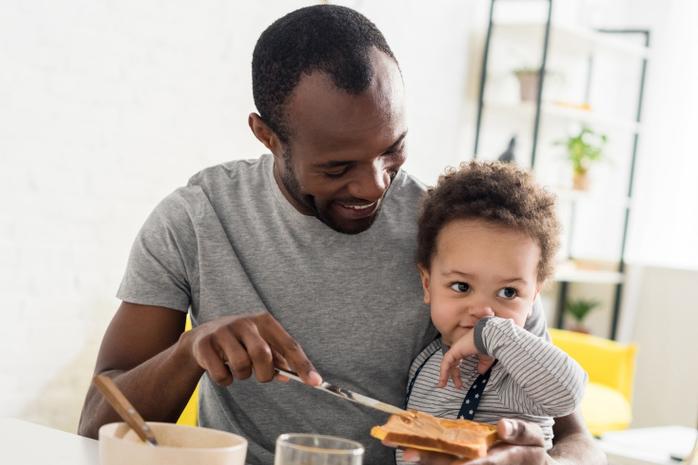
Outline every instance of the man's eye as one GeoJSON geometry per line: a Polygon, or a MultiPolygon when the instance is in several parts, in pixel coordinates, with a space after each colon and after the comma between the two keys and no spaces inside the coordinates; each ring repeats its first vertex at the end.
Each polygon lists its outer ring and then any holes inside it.
{"type": "Polygon", "coordinates": [[[453,290],[459,293],[465,293],[469,292],[471,288],[469,284],[464,282],[455,282],[449,287],[453,290]]]}
{"type": "Polygon", "coordinates": [[[516,289],[511,287],[505,287],[498,291],[497,296],[500,297],[507,299],[512,299],[516,297],[517,297],[518,293],[516,289]]]}
{"type": "Polygon", "coordinates": [[[404,149],[404,146],[401,146],[401,147],[393,149],[390,150],[384,153],[384,155],[389,156],[400,155],[404,149]]]}
{"type": "Polygon", "coordinates": [[[347,172],[347,168],[343,168],[343,169],[337,171],[329,172],[324,172],[324,175],[330,178],[338,178],[342,176],[347,172]]]}

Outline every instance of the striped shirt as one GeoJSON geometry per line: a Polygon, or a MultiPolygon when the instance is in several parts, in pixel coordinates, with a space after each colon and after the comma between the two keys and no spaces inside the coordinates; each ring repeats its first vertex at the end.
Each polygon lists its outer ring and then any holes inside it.
{"type": "MultiPolygon", "coordinates": [[[[576,362],[544,338],[539,337],[514,324],[513,320],[491,317],[479,321],[475,331],[476,345],[481,352],[497,359],[474,416],[474,422],[495,423],[501,418],[515,418],[538,424],[543,432],[546,450],[552,447],[554,417],[564,416],[574,412],[582,399],[587,375],[576,362]]],[[[440,338],[424,349],[413,361],[409,372],[410,380],[408,387],[407,407],[443,418],[457,418],[458,414],[467,391],[477,377],[478,358],[475,354],[462,360],[460,368],[464,389],[457,389],[450,378],[445,388],[437,388],[440,367],[445,349],[440,338]]],[[[401,454],[398,454],[398,463],[402,463],[401,454]]]]}

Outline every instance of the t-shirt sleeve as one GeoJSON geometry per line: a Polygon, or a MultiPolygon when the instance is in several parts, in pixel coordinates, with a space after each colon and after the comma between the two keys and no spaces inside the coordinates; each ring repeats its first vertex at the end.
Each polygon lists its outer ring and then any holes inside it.
{"type": "Polygon", "coordinates": [[[183,197],[176,191],[161,202],[149,216],[139,232],[132,246],[125,273],[116,296],[123,301],[144,305],[159,306],[187,312],[191,303],[193,276],[196,272],[196,238],[191,213],[183,197]]]}
{"type": "Polygon", "coordinates": [[[546,341],[550,341],[550,338],[547,329],[546,321],[543,306],[540,297],[535,300],[531,314],[527,319],[524,326],[525,329],[536,336],[544,338],[546,341]]]}

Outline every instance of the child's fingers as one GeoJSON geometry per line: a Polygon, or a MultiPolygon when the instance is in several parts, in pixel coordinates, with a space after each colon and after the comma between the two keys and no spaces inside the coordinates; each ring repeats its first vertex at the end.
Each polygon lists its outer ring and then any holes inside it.
{"type": "Polygon", "coordinates": [[[487,371],[494,363],[495,359],[489,356],[484,355],[480,355],[479,357],[478,366],[477,370],[479,374],[483,374],[487,372],[487,371]]]}
{"type": "Polygon", "coordinates": [[[438,387],[446,387],[450,373],[452,368],[454,364],[452,358],[452,357],[449,353],[445,353],[444,357],[440,366],[439,378],[438,387]]]}
{"type": "Polygon", "coordinates": [[[438,387],[446,387],[449,378],[453,380],[455,386],[458,388],[462,388],[462,381],[460,377],[460,370],[459,366],[460,362],[460,358],[454,351],[448,351],[444,356],[440,368],[438,387]]]}
{"type": "Polygon", "coordinates": [[[439,378],[437,385],[438,388],[442,388],[446,386],[448,381],[448,376],[444,370],[444,366],[442,365],[440,369],[439,378]]]}
{"type": "Polygon", "coordinates": [[[452,366],[450,370],[451,379],[453,380],[454,384],[457,389],[462,389],[463,385],[461,377],[460,368],[459,364],[455,364],[457,365],[452,366]]]}

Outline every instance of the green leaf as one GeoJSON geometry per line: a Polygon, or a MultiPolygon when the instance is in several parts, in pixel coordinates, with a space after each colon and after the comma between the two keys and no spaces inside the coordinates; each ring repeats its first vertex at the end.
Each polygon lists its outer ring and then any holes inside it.
{"type": "Polygon", "coordinates": [[[592,163],[603,158],[603,149],[608,140],[607,134],[598,133],[586,126],[582,126],[578,133],[570,135],[565,139],[555,141],[553,145],[564,145],[567,150],[567,158],[572,164],[574,172],[583,172],[587,171],[592,163]]]}
{"type": "Polygon", "coordinates": [[[583,321],[590,312],[600,305],[599,301],[588,299],[579,299],[575,300],[569,301],[565,304],[565,311],[571,315],[578,323],[582,323],[583,321]]]}

